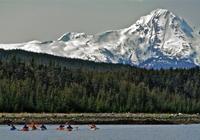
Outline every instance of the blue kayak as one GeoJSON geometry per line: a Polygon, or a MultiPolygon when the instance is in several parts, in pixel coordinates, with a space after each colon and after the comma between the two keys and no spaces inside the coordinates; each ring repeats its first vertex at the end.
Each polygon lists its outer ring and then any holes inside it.
{"type": "Polygon", "coordinates": [[[10,128],[11,132],[12,131],[18,130],[15,128],[10,128]]]}

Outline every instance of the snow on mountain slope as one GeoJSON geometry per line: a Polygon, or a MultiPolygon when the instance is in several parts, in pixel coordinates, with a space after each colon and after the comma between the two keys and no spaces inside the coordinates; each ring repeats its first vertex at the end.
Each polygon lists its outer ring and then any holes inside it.
{"type": "Polygon", "coordinates": [[[199,37],[193,33],[193,29],[187,24],[185,20],[177,16],[171,12],[165,9],[158,9],[153,11],[148,15],[140,18],[136,23],[129,27],[121,30],[109,31],[102,33],[94,35],[87,35],[84,33],[67,33],[62,36],[57,40],[44,42],[34,41],[18,44],[0,44],[0,48],[6,49],[20,49],[34,52],[43,53],[48,53],[48,54],[80,59],[89,60],[97,62],[116,63],[128,64],[137,66],[141,67],[152,68],[167,68],[171,67],[178,68],[186,68],[195,66],[200,65],[200,56],[199,37]]]}

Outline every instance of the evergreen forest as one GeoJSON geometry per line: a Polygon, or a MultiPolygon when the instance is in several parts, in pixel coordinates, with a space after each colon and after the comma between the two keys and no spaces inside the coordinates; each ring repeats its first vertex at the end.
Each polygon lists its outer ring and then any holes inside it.
{"type": "Polygon", "coordinates": [[[176,113],[180,112],[185,113],[196,113],[200,112],[200,68],[196,67],[191,69],[170,69],[166,70],[162,69],[158,70],[138,68],[126,65],[98,63],[74,59],[60,57],[44,54],[40,54],[18,50],[9,50],[11,51],[0,50],[0,112],[50,112],[54,113],[59,112],[68,113],[72,112],[76,113],[83,112],[114,112],[151,113],[176,113]]]}

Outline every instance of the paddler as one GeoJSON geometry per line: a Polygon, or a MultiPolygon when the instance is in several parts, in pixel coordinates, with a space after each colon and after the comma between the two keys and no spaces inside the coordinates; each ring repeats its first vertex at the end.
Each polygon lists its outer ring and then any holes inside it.
{"type": "Polygon", "coordinates": [[[43,124],[42,123],[41,127],[40,127],[42,131],[45,130],[47,130],[47,127],[43,124]]]}
{"type": "Polygon", "coordinates": [[[68,123],[67,129],[68,131],[72,131],[73,129],[73,127],[69,124],[68,123]]]}
{"type": "Polygon", "coordinates": [[[61,124],[60,124],[59,128],[56,129],[58,130],[64,130],[65,125],[61,124]]]}
{"type": "Polygon", "coordinates": [[[31,125],[30,125],[32,129],[33,130],[37,130],[37,128],[34,122],[33,121],[31,125]]]}
{"type": "Polygon", "coordinates": [[[29,126],[28,128],[27,124],[25,124],[21,131],[29,131],[29,126]]]}
{"type": "Polygon", "coordinates": [[[96,130],[100,128],[97,128],[95,124],[91,124],[90,126],[89,124],[90,130],[96,130]]]}
{"type": "Polygon", "coordinates": [[[90,128],[93,129],[97,128],[95,124],[93,124],[89,125],[90,128]]]}
{"type": "Polygon", "coordinates": [[[9,125],[11,126],[10,130],[13,130],[11,131],[16,130],[16,128],[13,124],[9,125]]]}

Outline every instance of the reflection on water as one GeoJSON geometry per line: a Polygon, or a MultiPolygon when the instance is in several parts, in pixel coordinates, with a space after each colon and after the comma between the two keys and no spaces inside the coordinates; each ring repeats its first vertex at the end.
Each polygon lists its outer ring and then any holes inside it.
{"type": "MultiPolygon", "coordinates": [[[[99,129],[96,131],[92,131],[88,129],[88,126],[84,125],[80,125],[78,130],[70,131],[72,132],[63,131],[59,131],[55,129],[59,126],[57,125],[47,125],[48,129],[47,131],[41,131],[39,130],[26,132],[18,131],[10,131],[8,126],[4,125],[0,126],[0,140],[200,140],[200,125],[98,125],[99,129]]],[[[22,126],[15,126],[18,128],[22,128],[22,126]]]]}

